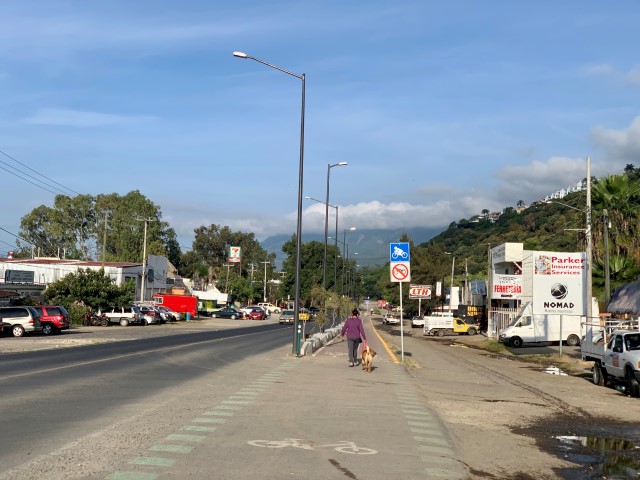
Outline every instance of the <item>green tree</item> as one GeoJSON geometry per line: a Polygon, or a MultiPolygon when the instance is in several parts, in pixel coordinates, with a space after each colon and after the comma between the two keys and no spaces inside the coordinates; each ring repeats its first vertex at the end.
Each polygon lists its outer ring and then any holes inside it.
{"type": "Polygon", "coordinates": [[[80,269],[75,273],[71,273],[57,281],[50,284],[44,292],[44,297],[48,303],[70,307],[75,303],[80,302],[86,306],[95,309],[111,306],[124,306],[131,303],[134,299],[134,285],[129,283],[120,286],[116,285],[113,279],[106,275],[104,270],[94,270],[88,269],[80,269]]]}

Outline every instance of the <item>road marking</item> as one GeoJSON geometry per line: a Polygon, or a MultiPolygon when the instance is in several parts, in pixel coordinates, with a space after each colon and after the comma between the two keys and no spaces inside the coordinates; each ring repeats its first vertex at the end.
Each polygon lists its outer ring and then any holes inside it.
{"type": "Polygon", "coordinates": [[[207,436],[201,435],[197,435],[175,434],[171,434],[164,438],[170,441],[174,441],[197,442],[202,442],[207,436]]]}
{"type": "Polygon", "coordinates": [[[423,429],[412,428],[409,430],[413,433],[420,434],[424,434],[436,436],[442,436],[442,434],[438,431],[437,430],[423,429]]]}
{"type": "Polygon", "coordinates": [[[428,475],[438,477],[443,477],[449,479],[462,479],[467,478],[467,475],[461,472],[457,472],[449,470],[441,469],[430,468],[426,468],[425,471],[428,475]]]}
{"type": "Polygon", "coordinates": [[[433,446],[419,445],[418,448],[421,451],[425,452],[436,453],[445,455],[454,456],[454,451],[449,448],[439,447],[433,446]]]}
{"type": "Polygon", "coordinates": [[[106,476],[106,480],[156,480],[160,476],[152,473],[143,472],[123,471],[117,471],[107,477],[106,476]]]}
{"type": "Polygon", "coordinates": [[[233,410],[238,411],[242,409],[243,408],[242,406],[234,405],[221,405],[214,407],[215,409],[226,410],[233,410]]]}
{"type": "Polygon", "coordinates": [[[439,456],[435,457],[433,456],[422,456],[421,458],[423,462],[428,463],[433,463],[446,464],[451,465],[456,464],[459,462],[457,460],[447,457],[443,457],[439,456]]]}
{"type": "Polygon", "coordinates": [[[434,438],[428,437],[424,437],[416,436],[418,437],[414,437],[414,440],[418,442],[425,443],[432,443],[434,444],[443,446],[448,447],[450,446],[449,442],[443,439],[434,438]]]}
{"type": "Polygon", "coordinates": [[[391,349],[378,332],[374,325],[373,326],[372,317],[368,318],[373,329],[375,334],[395,364],[399,364],[400,362],[397,357],[393,352],[391,349]]]}
{"type": "Polygon", "coordinates": [[[194,446],[177,445],[162,444],[158,445],[155,445],[149,448],[149,450],[156,451],[176,453],[189,453],[193,450],[194,446]]]}
{"type": "Polygon", "coordinates": [[[247,405],[251,403],[252,402],[246,401],[226,400],[221,403],[226,404],[243,405],[247,405]]]}
{"type": "Polygon", "coordinates": [[[162,466],[167,467],[175,465],[175,459],[164,458],[160,457],[148,457],[142,456],[144,457],[139,457],[130,462],[137,465],[162,466]]]}
{"type": "Polygon", "coordinates": [[[235,412],[223,411],[207,411],[209,412],[204,412],[203,415],[222,416],[231,416],[235,415],[235,412]]]}
{"type": "MultiPolygon", "coordinates": [[[[190,431],[208,432],[212,432],[216,430],[218,428],[216,427],[198,426],[189,425],[181,427],[181,430],[190,431]]],[[[416,432],[419,433],[421,432],[416,432]]]]}
{"type": "Polygon", "coordinates": [[[424,422],[408,421],[408,425],[412,426],[427,427],[435,425],[431,422],[424,422]]]}
{"type": "Polygon", "coordinates": [[[199,417],[194,419],[193,418],[192,422],[197,423],[213,423],[220,424],[225,422],[227,420],[223,419],[213,418],[207,418],[199,417]]]}

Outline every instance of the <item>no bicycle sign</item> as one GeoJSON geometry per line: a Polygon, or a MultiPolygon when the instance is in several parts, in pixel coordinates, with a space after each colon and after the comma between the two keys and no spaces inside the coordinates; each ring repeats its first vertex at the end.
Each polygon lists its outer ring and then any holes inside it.
{"type": "Polygon", "coordinates": [[[410,262],[394,262],[390,264],[390,278],[391,282],[406,282],[410,281],[410,262]]]}

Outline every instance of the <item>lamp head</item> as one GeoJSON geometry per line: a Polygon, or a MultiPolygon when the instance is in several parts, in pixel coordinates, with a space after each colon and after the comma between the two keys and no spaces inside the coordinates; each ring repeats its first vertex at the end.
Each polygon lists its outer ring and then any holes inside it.
{"type": "Polygon", "coordinates": [[[235,51],[234,53],[233,51],[233,56],[240,58],[248,58],[248,56],[247,54],[243,52],[235,51]]]}
{"type": "Polygon", "coordinates": [[[340,166],[344,166],[348,165],[348,162],[340,162],[336,165],[340,166]]]}

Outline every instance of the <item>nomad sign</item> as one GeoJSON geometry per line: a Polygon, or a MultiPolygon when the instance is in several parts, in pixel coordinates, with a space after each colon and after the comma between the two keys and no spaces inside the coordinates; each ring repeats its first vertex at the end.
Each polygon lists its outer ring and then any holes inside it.
{"type": "Polygon", "coordinates": [[[413,284],[410,285],[409,296],[410,299],[431,299],[432,285],[419,285],[413,284]]]}

